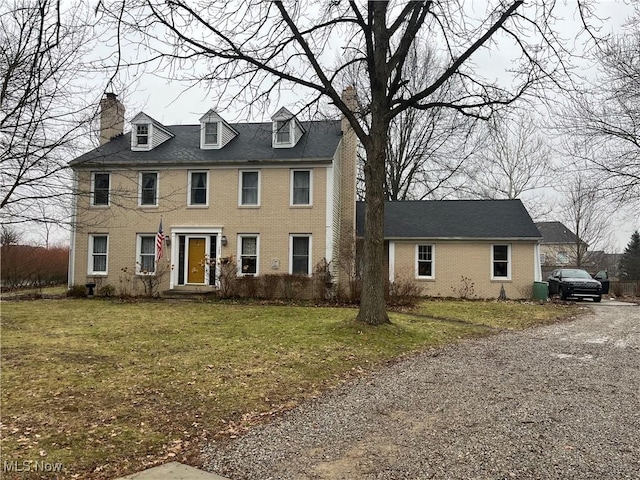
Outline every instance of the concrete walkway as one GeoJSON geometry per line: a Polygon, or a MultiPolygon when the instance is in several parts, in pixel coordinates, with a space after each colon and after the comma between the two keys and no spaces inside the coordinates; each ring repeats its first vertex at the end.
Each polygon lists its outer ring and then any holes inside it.
{"type": "Polygon", "coordinates": [[[203,471],[177,462],[172,462],[159,466],[155,467],[117,479],[115,480],[229,480],[224,477],[208,472],[203,471]]]}

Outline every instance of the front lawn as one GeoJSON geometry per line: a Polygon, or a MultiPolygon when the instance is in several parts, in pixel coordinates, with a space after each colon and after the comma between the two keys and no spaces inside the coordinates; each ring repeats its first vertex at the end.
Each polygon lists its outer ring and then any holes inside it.
{"type": "MultiPolygon", "coordinates": [[[[63,464],[62,478],[112,478],[174,459],[198,466],[200,446],[206,441],[238,435],[257,422],[261,422],[356,375],[369,371],[394,358],[465,338],[491,333],[495,328],[519,328],[568,316],[575,310],[560,305],[526,305],[492,302],[424,302],[414,314],[391,313],[392,325],[370,328],[354,322],[354,309],[247,304],[171,302],[166,301],[127,303],[99,300],[64,299],[2,303],[1,348],[2,461],[21,467],[24,462],[40,462],[39,466],[63,464]]],[[[5,473],[2,478],[41,478],[42,473],[5,473]]]]}

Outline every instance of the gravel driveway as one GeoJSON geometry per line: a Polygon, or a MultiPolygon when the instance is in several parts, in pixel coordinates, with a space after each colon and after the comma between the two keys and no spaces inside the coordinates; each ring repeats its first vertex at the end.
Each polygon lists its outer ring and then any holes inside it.
{"type": "Polygon", "coordinates": [[[596,304],[576,321],[514,333],[506,333],[422,354],[351,383],[293,411],[268,426],[259,427],[226,446],[211,445],[208,469],[233,479],[571,479],[640,479],[640,306],[609,306],[596,304]]]}

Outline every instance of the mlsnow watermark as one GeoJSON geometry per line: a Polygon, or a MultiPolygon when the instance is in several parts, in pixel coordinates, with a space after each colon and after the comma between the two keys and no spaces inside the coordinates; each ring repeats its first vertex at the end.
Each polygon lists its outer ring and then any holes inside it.
{"type": "Polygon", "coordinates": [[[52,473],[58,473],[62,471],[63,467],[63,463],[59,462],[54,463],[42,460],[24,460],[20,461],[16,460],[17,461],[3,461],[2,466],[2,471],[6,473],[11,472],[29,472],[52,473]]]}

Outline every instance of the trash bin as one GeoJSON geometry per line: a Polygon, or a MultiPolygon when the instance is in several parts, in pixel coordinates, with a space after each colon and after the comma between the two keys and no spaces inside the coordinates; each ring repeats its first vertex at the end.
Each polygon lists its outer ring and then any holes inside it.
{"type": "Polygon", "coordinates": [[[549,290],[548,286],[548,282],[534,282],[533,291],[533,300],[539,300],[546,301],[548,298],[549,290]]]}

